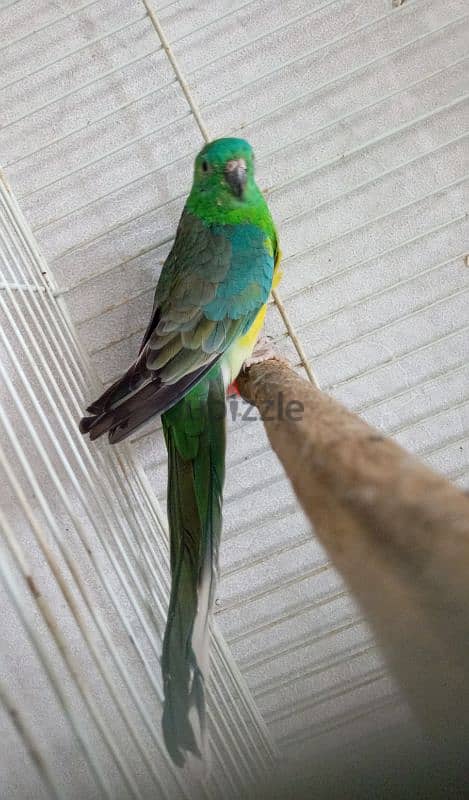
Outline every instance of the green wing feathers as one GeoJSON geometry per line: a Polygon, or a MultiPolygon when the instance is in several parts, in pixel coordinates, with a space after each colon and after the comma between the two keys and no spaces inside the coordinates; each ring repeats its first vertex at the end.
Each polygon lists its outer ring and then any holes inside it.
{"type": "Polygon", "coordinates": [[[185,211],[181,217],[175,241],[162,272],[156,289],[153,313],[143,339],[138,358],[128,371],[89,407],[90,415],[81,420],[80,429],[94,439],[108,432],[111,444],[124,439],[154,415],[163,412],[179,401],[237,339],[248,330],[261,306],[267,301],[271,286],[273,269],[272,244],[263,230],[252,224],[207,226],[203,221],[185,211]]]}
{"type": "Polygon", "coordinates": [[[163,646],[162,667],[165,697],[163,720],[163,729],[166,745],[175,763],[182,767],[188,750],[201,757],[206,749],[205,695],[208,672],[210,618],[218,572],[218,556],[222,522],[221,515],[225,452],[224,386],[220,368],[217,364],[189,394],[162,417],[168,455],[168,514],[170,533],[172,583],[167,624],[163,646]]]}

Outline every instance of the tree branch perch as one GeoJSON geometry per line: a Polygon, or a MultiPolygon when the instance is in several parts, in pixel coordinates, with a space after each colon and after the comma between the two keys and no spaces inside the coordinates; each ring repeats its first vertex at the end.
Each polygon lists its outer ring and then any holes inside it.
{"type": "Polygon", "coordinates": [[[469,734],[469,497],[347,409],[299,376],[286,363],[264,352],[260,360],[244,369],[237,381],[241,396],[261,410],[278,407],[279,391],[284,409],[289,402],[301,403],[303,411],[292,418],[271,414],[265,425],[272,448],[280,459],[301,504],[326,550],[365,612],[392,671],[426,732],[437,742],[444,743],[469,734]]]}

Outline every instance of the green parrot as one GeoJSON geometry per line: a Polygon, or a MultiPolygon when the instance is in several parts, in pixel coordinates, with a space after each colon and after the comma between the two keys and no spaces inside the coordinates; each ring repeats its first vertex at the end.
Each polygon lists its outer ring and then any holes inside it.
{"type": "Polygon", "coordinates": [[[161,661],[164,687],[163,731],[167,748],[175,764],[184,765],[188,750],[201,758],[205,750],[205,694],[209,657],[209,627],[218,570],[218,553],[221,533],[225,451],[225,393],[252,352],[264,320],[269,293],[278,280],[280,255],[275,228],[267,205],[254,179],[254,153],[247,141],[236,138],[222,138],[205,145],[195,160],[193,183],[178,226],[174,244],[166,260],[156,288],[153,311],[137,357],[131,367],[86,410],[91,414],[80,421],[80,430],[95,439],[108,431],[110,443],[119,443],[154,415],[161,414],[168,455],[167,507],[170,533],[171,593],[161,661]]]}

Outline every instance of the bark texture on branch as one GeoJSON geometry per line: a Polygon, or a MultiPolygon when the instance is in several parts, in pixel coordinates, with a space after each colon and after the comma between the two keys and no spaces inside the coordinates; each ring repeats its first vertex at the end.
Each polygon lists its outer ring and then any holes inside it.
{"type": "Polygon", "coordinates": [[[390,667],[425,730],[438,742],[461,741],[469,732],[469,497],[368,424],[296,374],[284,361],[273,358],[249,365],[237,380],[242,397],[262,410],[270,410],[265,425],[272,448],[280,459],[301,504],[331,558],[367,615],[390,667]],[[280,392],[284,411],[291,402],[300,403],[304,411],[280,416],[273,410],[278,409],[280,392]]]}

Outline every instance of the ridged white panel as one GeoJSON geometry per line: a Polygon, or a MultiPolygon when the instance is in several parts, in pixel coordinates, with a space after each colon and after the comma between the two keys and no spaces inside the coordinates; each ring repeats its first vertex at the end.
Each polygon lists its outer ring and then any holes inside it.
{"type": "MultiPolygon", "coordinates": [[[[161,2],[152,5],[211,135],[242,134],[255,145],[258,174],[278,222],[284,254],[283,299],[293,325],[323,387],[464,486],[469,476],[468,273],[463,257],[467,241],[467,50],[468,20],[465,0],[409,0],[396,9],[389,0],[329,0],[161,2]]],[[[203,139],[141,2],[112,3],[40,3],[37,34],[27,17],[25,1],[4,10],[10,38],[29,37],[11,46],[0,102],[7,123],[0,136],[5,167],[55,276],[80,335],[104,383],[114,380],[135,354],[151,307],[153,288],[170,244],[190,179],[192,158],[203,139]]],[[[224,542],[217,617],[266,720],[286,754],[317,752],[368,735],[407,716],[381,666],[366,626],[314,538],[268,445],[260,422],[237,419],[230,423],[224,542]]],[[[165,456],[157,422],[136,437],[134,447],[158,496],[165,502],[165,456]]],[[[267,329],[296,364],[299,358],[274,308],[270,310],[267,329]]]]}

